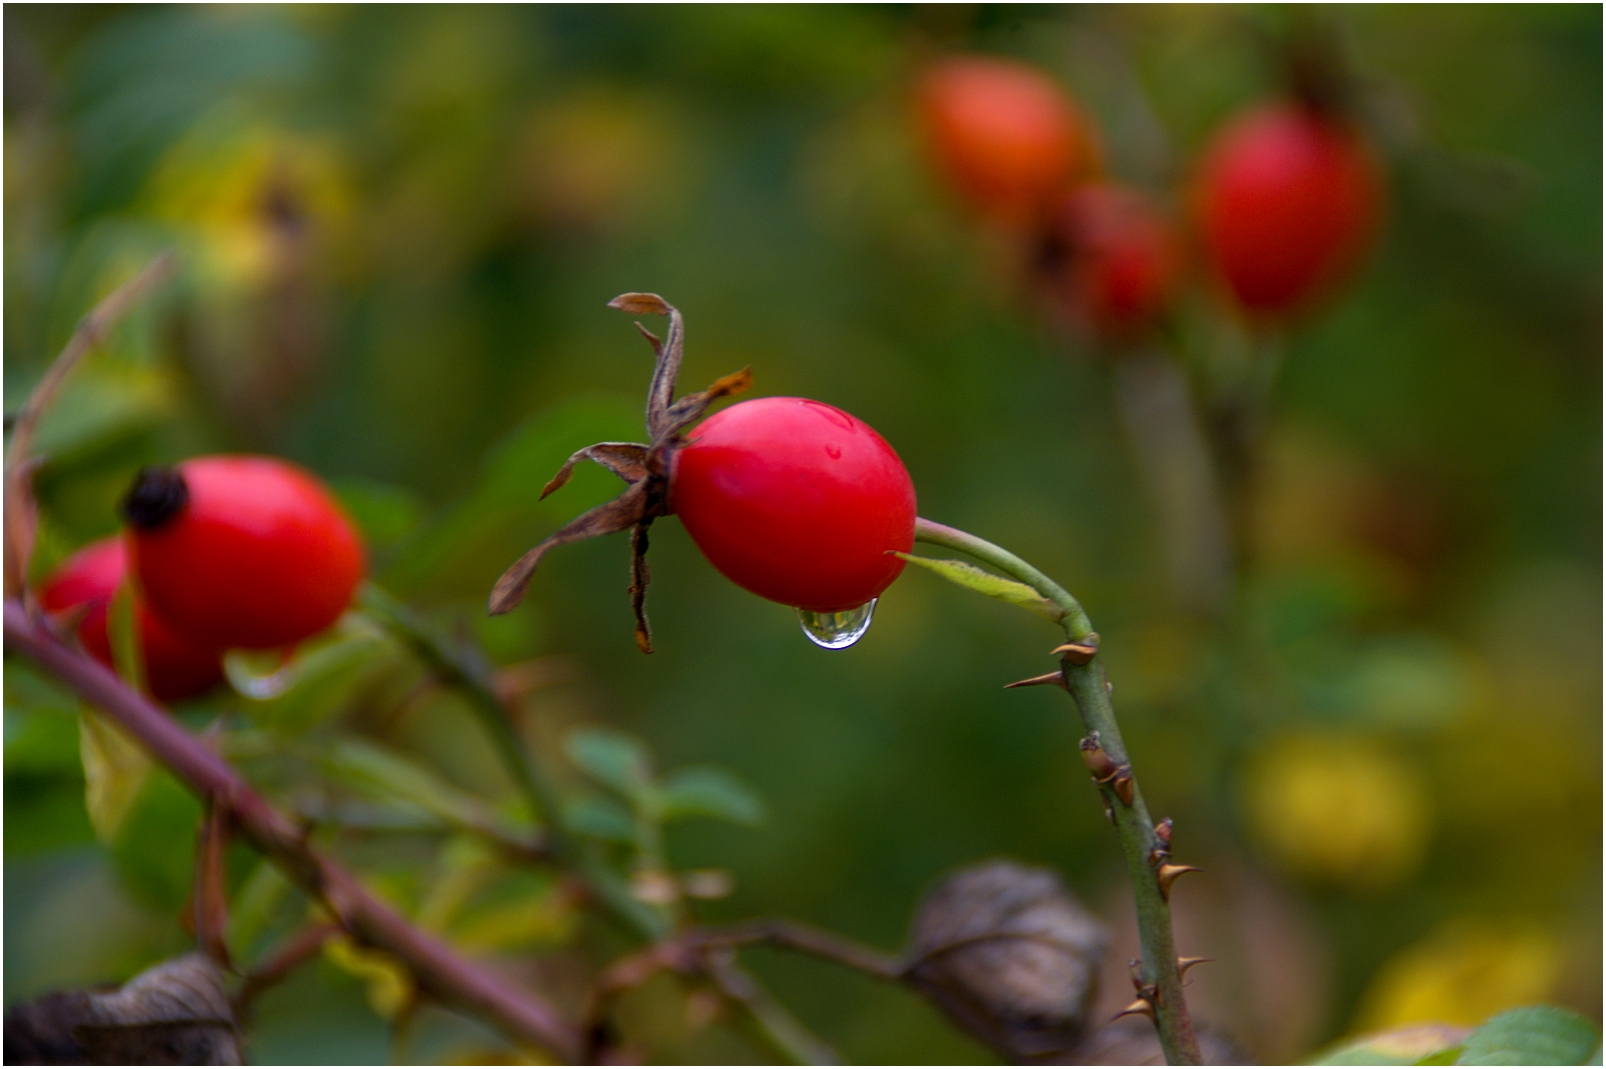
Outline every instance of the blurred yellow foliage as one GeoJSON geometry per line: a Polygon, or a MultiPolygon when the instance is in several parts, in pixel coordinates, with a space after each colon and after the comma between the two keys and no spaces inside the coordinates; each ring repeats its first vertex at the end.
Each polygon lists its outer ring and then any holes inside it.
{"type": "Polygon", "coordinates": [[[1427,1022],[1474,1025],[1504,1010],[1549,999],[1563,967],[1563,952],[1556,938],[1529,922],[1499,924],[1459,917],[1445,925],[1428,938],[1396,954],[1378,971],[1362,1001],[1357,1020],[1357,1032],[1427,1022]]]}
{"type": "Polygon", "coordinates": [[[413,997],[413,983],[410,974],[400,961],[384,951],[359,946],[346,935],[329,938],[323,945],[325,956],[338,967],[366,982],[368,1002],[376,1014],[388,1021],[403,1010],[413,997]]]}
{"type": "Polygon", "coordinates": [[[1376,741],[1345,736],[1305,735],[1285,737],[1271,744],[1252,760],[1242,790],[1249,825],[1268,854],[1289,871],[1310,879],[1339,884],[1360,892],[1378,891],[1409,875],[1419,863],[1428,841],[1431,821],[1427,794],[1417,772],[1376,741]]]}

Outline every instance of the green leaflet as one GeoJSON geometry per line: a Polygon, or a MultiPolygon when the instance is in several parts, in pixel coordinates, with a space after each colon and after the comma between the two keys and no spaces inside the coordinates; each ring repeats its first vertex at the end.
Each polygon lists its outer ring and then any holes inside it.
{"type": "Polygon", "coordinates": [[[1456,1065],[1579,1065],[1589,1060],[1600,1044],[1600,1038],[1590,1022],[1574,1012],[1550,1006],[1534,1006],[1507,1011],[1491,1018],[1467,1037],[1456,1065]]]}
{"type": "Polygon", "coordinates": [[[759,824],[764,818],[765,811],[763,803],[756,793],[728,770],[712,766],[695,766],[678,769],[665,778],[657,794],[657,803],[660,820],[671,821],[692,816],[704,816],[747,825],[759,824]]]}
{"type": "Polygon", "coordinates": [[[958,585],[1002,601],[1028,609],[1056,623],[1063,621],[1065,611],[1060,606],[1045,598],[1025,584],[998,576],[962,561],[926,558],[900,552],[894,554],[906,561],[927,569],[958,585]]]}
{"type": "Polygon", "coordinates": [[[109,606],[107,623],[109,640],[117,673],[133,689],[147,694],[143,657],[132,584],[126,578],[116,588],[109,606]]]}

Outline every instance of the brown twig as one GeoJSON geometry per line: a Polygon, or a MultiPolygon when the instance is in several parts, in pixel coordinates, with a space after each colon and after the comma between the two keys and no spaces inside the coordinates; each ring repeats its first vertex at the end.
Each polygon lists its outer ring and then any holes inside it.
{"type": "Polygon", "coordinates": [[[12,437],[6,453],[4,494],[5,498],[4,594],[6,598],[22,598],[37,525],[37,511],[32,492],[29,455],[36,426],[69,372],[146,293],[171,275],[176,265],[176,255],[170,251],[160,254],[138,274],[100,301],[90,313],[80,320],[67,344],[40,379],[12,424],[12,437]]]}
{"type": "Polygon", "coordinates": [[[246,974],[243,985],[233,1000],[236,1021],[243,1027],[249,1018],[257,998],[267,990],[281,982],[293,971],[320,953],[325,942],[340,930],[339,926],[330,922],[313,922],[292,936],[262,965],[246,974]]]}
{"type": "Polygon", "coordinates": [[[224,760],[207,748],[150,700],[129,689],[116,675],[86,655],[69,647],[43,624],[30,618],[19,601],[7,598],[4,607],[5,646],[28,656],[118,723],[154,758],[203,798],[228,808],[240,833],[302,889],[322,901],[347,930],[361,942],[389,952],[406,963],[420,987],[442,1001],[486,1016],[515,1036],[546,1049],[563,1060],[574,1060],[581,1052],[580,1034],[537,994],[519,988],[479,964],[466,960],[447,944],[419,930],[368,891],[355,875],[311,847],[298,827],[259,796],[224,760]]]}

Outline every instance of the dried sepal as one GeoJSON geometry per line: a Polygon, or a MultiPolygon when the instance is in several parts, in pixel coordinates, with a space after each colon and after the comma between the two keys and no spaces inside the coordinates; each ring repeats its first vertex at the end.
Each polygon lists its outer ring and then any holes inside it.
{"type": "Polygon", "coordinates": [[[645,558],[648,543],[647,528],[654,519],[668,514],[669,473],[674,450],[684,444],[680,433],[703,416],[711,403],[747,389],[753,379],[749,368],[719,379],[706,390],[674,401],[674,391],[683,353],[684,323],[679,311],[654,293],[625,293],[610,301],[608,306],[631,313],[668,316],[671,326],[662,341],[640,324],[636,327],[654,349],[655,365],[647,399],[646,420],[652,444],[610,442],[595,444],[575,452],[542,490],[542,499],[567,483],[577,462],[588,459],[601,465],[631,484],[615,501],[599,506],[561,528],[525,554],[499,578],[488,601],[491,616],[510,611],[521,602],[543,554],[556,546],[633,528],[630,594],[635,621],[635,640],[643,653],[653,652],[644,604],[650,573],[645,558]]]}
{"type": "Polygon", "coordinates": [[[593,508],[562,527],[529,551],[503,573],[493,588],[488,605],[490,615],[500,615],[514,608],[522,601],[534,572],[545,553],[554,547],[632,528],[644,518],[648,500],[646,480],[634,484],[616,499],[593,508]]]}
{"type": "Polygon", "coordinates": [[[652,653],[650,627],[645,611],[645,594],[650,581],[650,569],[646,559],[649,542],[648,531],[651,521],[650,517],[632,527],[631,545],[632,555],[630,594],[635,621],[634,637],[639,650],[646,655],[652,653]]]}
{"type": "Polygon", "coordinates": [[[628,483],[634,484],[645,478],[648,473],[646,465],[649,446],[633,443],[608,442],[595,444],[575,452],[545,486],[539,498],[544,499],[568,482],[577,463],[582,460],[588,459],[602,466],[628,483]]]}

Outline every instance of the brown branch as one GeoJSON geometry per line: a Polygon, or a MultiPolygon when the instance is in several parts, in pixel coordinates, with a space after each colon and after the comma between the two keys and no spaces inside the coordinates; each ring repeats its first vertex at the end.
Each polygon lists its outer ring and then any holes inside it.
{"type": "Polygon", "coordinates": [[[446,943],[418,929],[367,890],[355,875],[310,846],[299,828],[259,796],[222,758],[210,750],[148,699],[129,689],[116,675],[86,655],[70,648],[42,624],[30,619],[19,601],[7,599],[4,606],[5,647],[26,655],[75,690],[84,700],[104,711],[197,795],[229,809],[240,833],[305,891],[320,899],[356,939],[397,956],[408,965],[420,987],[443,1002],[483,1015],[519,1038],[546,1049],[567,1062],[581,1053],[580,1034],[541,997],[462,957],[446,943]]]}
{"type": "Polygon", "coordinates": [[[329,922],[315,922],[303,928],[283,944],[273,956],[260,966],[246,974],[243,986],[233,1000],[236,1021],[243,1027],[253,1010],[255,1001],[262,993],[281,982],[293,971],[320,953],[325,942],[340,930],[339,926],[329,922]]]}
{"type": "Polygon", "coordinates": [[[5,522],[4,593],[7,598],[22,597],[38,517],[31,487],[29,453],[37,424],[69,372],[145,294],[170,276],[176,265],[176,255],[170,251],[158,256],[140,272],[99,302],[90,313],[80,320],[66,346],[46,371],[15,418],[5,464],[5,522]]]}

